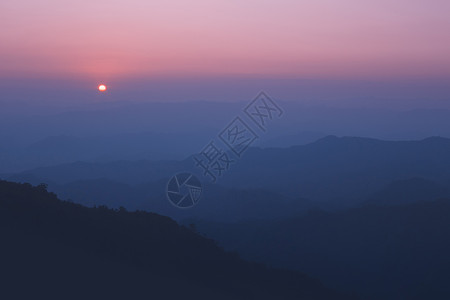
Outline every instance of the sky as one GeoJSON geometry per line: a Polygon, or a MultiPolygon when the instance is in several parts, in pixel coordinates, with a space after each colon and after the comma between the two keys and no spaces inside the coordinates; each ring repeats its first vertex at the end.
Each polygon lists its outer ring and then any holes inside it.
{"type": "MultiPolygon", "coordinates": [[[[384,82],[388,83],[408,81],[413,88],[419,82],[440,82],[438,97],[445,98],[449,95],[445,85],[450,77],[450,1],[446,0],[316,0],[312,1],[292,0],[230,0],[226,1],[208,0],[129,0],[125,1],[99,0],[42,0],[38,1],[2,0],[0,6],[0,77],[3,82],[15,82],[8,87],[17,91],[17,86],[31,86],[34,80],[47,80],[46,85],[85,89],[101,82],[130,90],[137,82],[173,80],[179,83],[197,79],[225,78],[262,79],[268,87],[279,86],[278,81],[295,79],[314,80],[384,82]]],[[[437,90],[432,83],[430,88],[419,92],[423,94],[437,90]]],[[[282,89],[293,89],[289,86],[282,89]]]]}

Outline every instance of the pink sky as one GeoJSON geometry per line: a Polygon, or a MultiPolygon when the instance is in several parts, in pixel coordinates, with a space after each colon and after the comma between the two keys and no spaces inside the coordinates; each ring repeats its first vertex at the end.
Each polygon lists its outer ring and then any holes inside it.
{"type": "Polygon", "coordinates": [[[295,76],[313,78],[361,78],[446,77],[450,75],[450,0],[316,0],[312,1],[290,0],[230,0],[226,1],[206,0],[129,0],[125,1],[97,0],[43,0],[39,1],[1,0],[0,5],[0,76],[72,76],[102,80],[142,76],[213,76],[235,74],[249,76],[295,76]]]}

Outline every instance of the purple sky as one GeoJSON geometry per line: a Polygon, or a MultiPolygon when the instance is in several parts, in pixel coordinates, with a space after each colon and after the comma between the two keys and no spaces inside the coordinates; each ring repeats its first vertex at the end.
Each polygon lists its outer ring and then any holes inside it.
{"type": "Polygon", "coordinates": [[[48,0],[35,1],[5,0],[0,2],[0,68],[1,88],[0,101],[40,99],[50,101],[76,100],[82,102],[113,100],[150,100],[154,101],[205,100],[246,100],[263,88],[285,100],[308,101],[341,101],[349,105],[358,98],[363,105],[370,98],[398,101],[408,99],[404,106],[419,102],[424,105],[439,106],[449,98],[448,81],[450,77],[450,2],[446,0],[381,0],[377,1],[347,0],[319,0],[311,1],[289,0],[246,0],[242,1],[192,0],[133,0],[123,1],[89,0],[66,1],[48,0]],[[95,89],[100,82],[108,85],[108,92],[100,98],[95,89]]]}

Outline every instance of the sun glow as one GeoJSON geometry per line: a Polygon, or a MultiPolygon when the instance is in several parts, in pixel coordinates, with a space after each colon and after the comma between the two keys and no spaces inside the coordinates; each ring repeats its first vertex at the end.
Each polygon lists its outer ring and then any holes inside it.
{"type": "Polygon", "coordinates": [[[106,91],[107,88],[106,87],[104,84],[100,84],[98,87],[98,90],[102,92],[106,91]]]}

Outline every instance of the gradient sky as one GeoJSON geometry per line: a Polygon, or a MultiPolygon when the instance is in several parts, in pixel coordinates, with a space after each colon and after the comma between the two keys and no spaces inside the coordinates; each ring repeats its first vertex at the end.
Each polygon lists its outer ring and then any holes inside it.
{"type": "Polygon", "coordinates": [[[37,1],[1,0],[0,8],[0,77],[58,77],[91,78],[97,80],[110,80],[119,78],[220,76],[225,75],[321,78],[448,78],[450,74],[450,1],[446,0],[316,0],[312,1],[292,0],[230,0],[226,1],[208,0],[129,0],[125,1],[97,0],[43,0],[37,1]]]}

